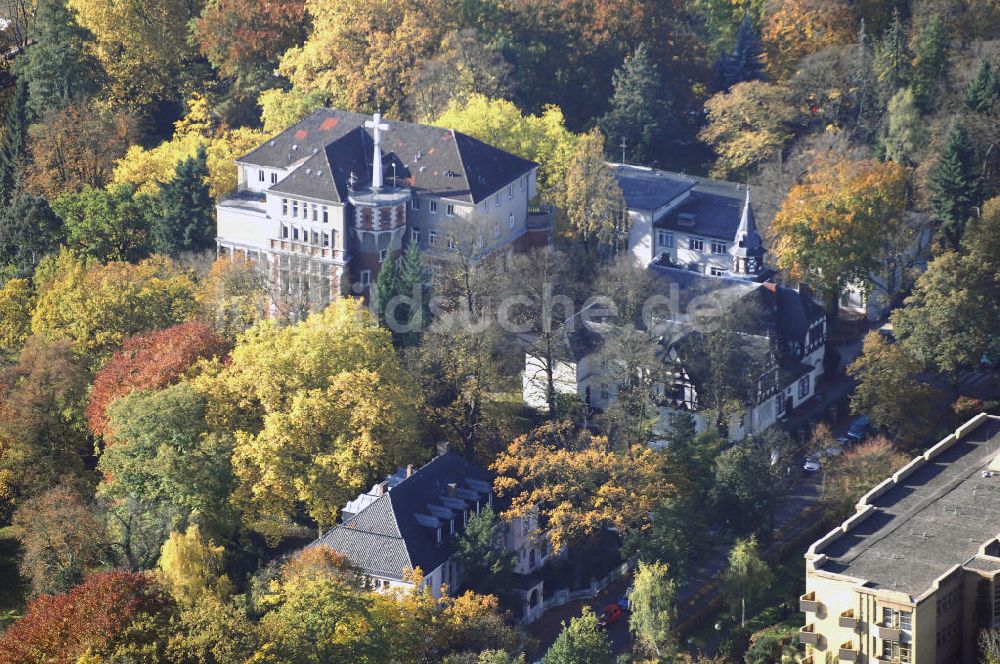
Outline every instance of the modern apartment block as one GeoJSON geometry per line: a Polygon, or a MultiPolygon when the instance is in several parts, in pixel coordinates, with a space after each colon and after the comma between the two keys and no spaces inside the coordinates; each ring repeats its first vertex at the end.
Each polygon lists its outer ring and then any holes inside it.
{"type": "Polygon", "coordinates": [[[806,619],[798,637],[806,646],[806,664],[824,664],[828,662],[977,663],[976,641],[980,630],[1000,625],[1000,418],[981,413],[861,497],[854,515],[810,547],[806,555],[806,592],[799,600],[806,619]]]}

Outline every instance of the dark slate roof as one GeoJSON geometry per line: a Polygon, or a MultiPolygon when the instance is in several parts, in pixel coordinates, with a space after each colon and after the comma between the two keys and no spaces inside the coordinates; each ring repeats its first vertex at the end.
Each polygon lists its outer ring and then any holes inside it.
{"type": "Polygon", "coordinates": [[[455,551],[454,542],[447,536],[450,526],[443,510],[452,510],[455,515],[456,534],[461,531],[463,520],[460,505],[475,511],[475,500],[468,497],[474,492],[485,505],[493,478],[491,474],[456,454],[449,452],[437,457],[391,488],[359,513],[331,530],[309,546],[326,545],[340,551],[360,570],[369,575],[402,580],[407,571],[418,567],[425,573],[429,573],[447,560],[455,551]],[[449,483],[458,484],[458,498],[448,498],[449,483]],[[436,543],[436,524],[442,527],[442,543],[436,543]]]}
{"type": "MultiPolygon", "coordinates": [[[[676,205],[654,223],[654,227],[734,242],[740,226],[744,207],[745,187],[736,183],[640,167],[616,164],[612,166],[629,208],[654,211],[676,201],[676,205]]],[[[749,214],[752,221],[752,206],[749,214]]]]}
{"type": "Polygon", "coordinates": [[[697,179],[685,175],[647,168],[618,164],[613,164],[612,169],[625,198],[626,204],[630,209],[637,209],[652,211],[659,209],[697,185],[697,179]]]}
{"type": "Polygon", "coordinates": [[[1000,453],[1000,419],[991,416],[980,423],[962,439],[950,445],[880,496],[868,500],[875,510],[817,551],[828,557],[817,568],[868,581],[866,586],[906,593],[915,598],[930,590],[934,581],[954,566],[967,564],[976,569],[979,548],[1000,533],[997,516],[1000,512],[1000,475],[984,475],[993,459],[1000,453]]]}
{"type": "MultiPolygon", "coordinates": [[[[468,202],[477,203],[536,167],[536,163],[496,148],[452,129],[385,120],[391,128],[381,136],[386,183],[391,185],[394,165],[398,182],[427,193],[468,202]]],[[[373,138],[364,124],[370,116],[332,109],[319,109],[236,161],[267,167],[287,168],[300,163],[298,170],[271,189],[277,192],[335,201],[346,201],[348,181],[353,172],[358,190],[370,185],[373,138]]]]}

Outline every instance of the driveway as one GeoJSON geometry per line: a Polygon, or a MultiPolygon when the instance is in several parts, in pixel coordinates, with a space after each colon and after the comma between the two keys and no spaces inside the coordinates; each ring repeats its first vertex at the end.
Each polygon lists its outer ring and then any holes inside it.
{"type": "MultiPolygon", "coordinates": [[[[554,642],[562,628],[562,623],[569,623],[571,619],[582,614],[583,607],[588,606],[596,613],[600,613],[601,609],[608,604],[615,603],[620,599],[631,582],[631,576],[627,575],[611,583],[593,599],[570,602],[560,607],[553,607],[540,618],[523,629],[537,641],[537,646],[528,650],[528,661],[534,661],[540,658],[554,642]]],[[[608,629],[608,635],[615,656],[631,652],[632,640],[628,628],[628,612],[622,618],[608,629]]]]}

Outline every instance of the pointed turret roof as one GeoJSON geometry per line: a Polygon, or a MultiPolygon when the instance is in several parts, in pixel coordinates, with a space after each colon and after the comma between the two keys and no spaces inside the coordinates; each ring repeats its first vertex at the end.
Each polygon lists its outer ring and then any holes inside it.
{"type": "Polygon", "coordinates": [[[730,254],[735,257],[762,257],[766,252],[762,239],[757,229],[752,209],[750,203],[750,191],[748,186],[746,192],[746,196],[739,226],[735,235],[733,244],[730,250],[730,254]]]}

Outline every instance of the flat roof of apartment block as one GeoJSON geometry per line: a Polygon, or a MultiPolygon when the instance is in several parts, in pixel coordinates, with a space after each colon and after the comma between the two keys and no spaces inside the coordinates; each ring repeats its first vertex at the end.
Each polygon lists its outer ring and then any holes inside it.
{"type": "Polygon", "coordinates": [[[815,551],[827,557],[817,561],[816,569],[868,580],[867,587],[888,589],[918,597],[931,588],[933,582],[955,565],[965,565],[974,569],[997,567],[993,561],[978,556],[981,546],[1000,535],[1000,473],[989,471],[989,467],[1000,451],[1000,418],[990,417],[981,421],[969,432],[915,469],[911,474],[900,478],[884,493],[866,501],[874,508],[868,516],[849,526],[845,532],[815,551]]]}

